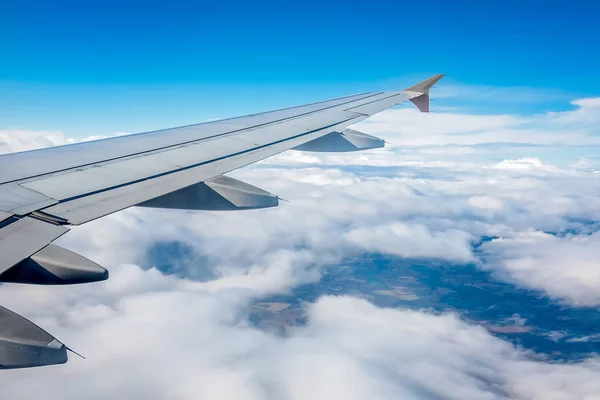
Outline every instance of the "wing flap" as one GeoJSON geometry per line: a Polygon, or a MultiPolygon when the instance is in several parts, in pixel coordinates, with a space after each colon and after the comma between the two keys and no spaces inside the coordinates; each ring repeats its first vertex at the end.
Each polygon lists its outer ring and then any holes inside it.
{"type": "MultiPolygon", "coordinates": [[[[131,184],[108,188],[99,192],[69,200],[44,209],[46,213],[68,220],[69,224],[78,225],[122,209],[130,207],[154,198],[218,176],[230,171],[266,158],[339,129],[340,123],[331,127],[303,133],[291,138],[260,146],[252,145],[245,151],[187,167],[172,172],[136,182],[131,184]]],[[[345,126],[365,117],[356,117],[352,121],[341,124],[345,126]]]]}
{"type": "Polygon", "coordinates": [[[19,218],[13,217],[1,223],[5,225],[0,228],[0,261],[0,273],[5,271],[22,260],[34,254],[68,231],[69,229],[63,226],[53,224],[29,217],[19,218]]]}
{"type": "Polygon", "coordinates": [[[96,166],[85,169],[42,178],[22,184],[21,186],[34,190],[47,196],[58,200],[62,200],[90,193],[95,191],[128,183],[137,180],[146,178],[149,174],[153,175],[175,170],[179,167],[159,159],[154,155],[96,166]]]}
{"type": "Polygon", "coordinates": [[[56,199],[49,197],[30,189],[17,184],[8,184],[0,186],[0,210],[10,213],[10,214],[25,215],[36,210],[58,203],[56,199]]]}

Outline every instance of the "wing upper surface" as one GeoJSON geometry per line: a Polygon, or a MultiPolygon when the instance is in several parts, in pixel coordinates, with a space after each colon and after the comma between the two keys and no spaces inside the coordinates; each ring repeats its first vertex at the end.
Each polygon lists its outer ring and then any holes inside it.
{"type": "MultiPolygon", "coordinates": [[[[271,112],[169,129],[0,156],[0,220],[9,221],[13,215],[19,218],[29,218],[55,225],[77,225],[220,176],[225,173],[312,141],[327,135],[342,133],[349,126],[381,111],[408,100],[424,97],[428,100],[428,89],[442,76],[437,76],[411,87],[409,91],[387,92],[369,92],[271,112]]],[[[2,237],[3,228],[0,223],[0,252],[8,239],[2,237]]],[[[23,258],[31,256],[31,246],[23,246],[23,258]]],[[[0,263],[0,273],[14,264],[0,263]]],[[[18,247],[12,253],[20,251],[18,247]]]]}
{"type": "MultiPolygon", "coordinates": [[[[403,91],[395,92],[369,92],[276,111],[206,123],[0,156],[0,282],[39,284],[71,284],[93,282],[107,279],[109,271],[82,256],[50,243],[68,231],[68,226],[81,224],[131,206],[192,209],[235,210],[271,207],[278,205],[279,198],[271,193],[222,174],[293,148],[305,151],[353,151],[381,147],[385,144],[381,139],[347,128],[363,119],[407,100],[411,101],[423,112],[429,111],[429,89],[443,76],[437,75],[403,91]]],[[[28,320],[0,307],[0,318],[8,323],[0,326],[0,348],[0,368],[19,368],[54,364],[66,362],[68,348],[28,320]]]]}
{"type": "Polygon", "coordinates": [[[0,186],[0,193],[16,185],[20,191],[29,190],[32,197],[41,196],[49,202],[58,203],[49,207],[38,198],[35,203],[26,198],[5,211],[24,214],[41,209],[41,204],[45,213],[59,217],[71,224],[79,224],[210,178],[268,157],[353,124],[371,115],[408,99],[404,92],[374,92],[268,113],[233,119],[79,144],[13,154],[0,157],[0,167],[4,172],[2,178],[6,183],[0,186]],[[2,164],[13,166],[2,169],[2,164]]]}
{"type": "Polygon", "coordinates": [[[148,152],[185,144],[204,139],[214,138],[226,134],[234,134],[245,129],[255,129],[265,125],[284,122],[289,119],[301,117],[317,111],[324,111],[341,105],[348,104],[378,94],[376,93],[365,93],[327,101],[275,111],[228,119],[149,132],[79,143],[8,154],[0,155],[0,184],[22,180],[32,177],[117,159],[125,157],[132,157],[148,152]]]}

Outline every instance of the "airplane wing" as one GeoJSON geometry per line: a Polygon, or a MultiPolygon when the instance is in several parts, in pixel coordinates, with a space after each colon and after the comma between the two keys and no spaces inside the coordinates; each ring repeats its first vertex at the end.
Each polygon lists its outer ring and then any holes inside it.
{"type": "MultiPolygon", "coordinates": [[[[271,112],[169,129],[4,155],[0,156],[0,282],[39,284],[69,284],[99,281],[109,278],[107,270],[82,256],[53,244],[54,240],[67,232],[72,225],[79,225],[132,206],[200,210],[241,210],[278,206],[279,197],[223,174],[290,149],[305,151],[352,151],[384,147],[381,139],[347,128],[379,112],[406,101],[411,101],[423,112],[429,112],[429,90],[443,75],[436,75],[403,91],[391,92],[369,92],[271,112]]],[[[53,364],[66,361],[66,347],[44,331],[22,317],[0,307],[0,320],[23,322],[0,325],[0,369],[53,364]],[[38,356],[16,357],[14,348],[33,353],[38,356]],[[9,324],[21,326],[18,334],[4,332],[9,324]],[[33,346],[27,335],[44,338],[33,346]]]]}

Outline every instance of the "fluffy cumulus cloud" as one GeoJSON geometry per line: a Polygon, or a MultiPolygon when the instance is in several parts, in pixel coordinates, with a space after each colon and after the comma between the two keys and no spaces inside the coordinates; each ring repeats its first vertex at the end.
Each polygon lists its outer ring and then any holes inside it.
{"type": "MultiPolygon", "coordinates": [[[[106,136],[101,135],[97,135],[84,138],[68,138],[62,132],[56,131],[37,131],[6,129],[0,129],[0,154],[30,150],[53,146],[69,144],[83,141],[101,139],[106,136]]],[[[112,136],[127,134],[122,131],[112,136]]]]}
{"type": "Polygon", "coordinates": [[[16,152],[21,151],[66,144],[67,140],[65,136],[62,132],[53,132],[17,130],[0,130],[0,153],[16,152]]]}
{"type": "Polygon", "coordinates": [[[308,323],[284,338],[257,329],[246,322],[243,310],[244,299],[237,290],[207,291],[204,285],[161,275],[156,270],[144,271],[133,265],[115,267],[112,279],[108,283],[58,290],[39,288],[22,288],[28,299],[16,300],[18,289],[8,288],[2,295],[2,301],[31,314],[40,314],[37,319],[80,351],[84,347],[87,360],[73,358],[67,365],[33,370],[4,371],[2,375],[3,395],[7,398],[35,398],[46,395],[67,399],[120,397],[158,399],[230,398],[235,399],[305,398],[326,399],[332,398],[483,399],[519,398],[526,399],[579,399],[599,393],[600,362],[594,358],[578,364],[554,364],[534,361],[524,352],[451,314],[439,315],[407,310],[380,309],[363,300],[347,297],[323,297],[308,307],[308,323]],[[40,312],[39,306],[50,303],[52,307],[40,312]]]}
{"type": "Polygon", "coordinates": [[[559,236],[537,231],[519,232],[515,237],[495,239],[483,246],[484,253],[490,256],[486,263],[511,279],[529,288],[543,288],[549,294],[573,304],[593,306],[600,304],[600,232],[579,235],[573,234],[559,236]]]}
{"type": "MultiPolygon", "coordinates": [[[[348,297],[323,297],[306,306],[306,323],[283,336],[261,330],[249,322],[248,305],[260,296],[283,293],[300,284],[320,280],[321,268],[367,253],[441,260],[456,264],[472,263],[502,279],[573,306],[600,306],[600,279],[598,221],[600,217],[600,174],[594,151],[599,143],[597,99],[576,100],[571,111],[533,115],[473,115],[445,112],[423,115],[407,109],[387,111],[356,127],[395,143],[386,149],[356,154],[316,154],[291,151],[230,174],[291,200],[277,208],[239,213],[199,213],[163,210],[130,209],[71,230],[59,243],[91,258],[112,270],[109,282],[69,287],[2,286],[0,303],[28,317],[88,357],[84,360],[73,358],[63,366],[0,373],[1,398],[35,398],[46,396],[68,399],[120,397],[158,399],[388,398],[441,399],[591,399],[600,397],[600,360],[595,356],[579,362],[550,362],[498,338],[454,314],[379,308],[364,300],[348,297]],[[162,245],[186,249],[165,261],[171,270],[160,273],[153,252],[162,245]]],[[[2,131],[0,135],[6,151],[72,142],[59,133],[2,131]]]]}

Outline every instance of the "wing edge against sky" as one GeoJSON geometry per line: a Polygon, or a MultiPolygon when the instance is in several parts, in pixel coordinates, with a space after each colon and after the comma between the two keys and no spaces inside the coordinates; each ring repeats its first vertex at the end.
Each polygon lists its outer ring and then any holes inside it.
{"type": "MultiPolygon", "coordinates": [[[[76,144],[3,155],[0,161],[0,282],[54,285],[73,284],[101,281],[108,278],[108,271],[84,257],[50,243],[69,231],[69,226],[82,224],[132,206],[201,210],[243,210],[277,206],[280,198],[267,191],[223,175],[231,171],[290,149],[319,152],[368,150],[383,147],[384,141],[348,127],[386,109],[410,100],[423,112],[429,112],[429,90],[444,75],[436,75],[402,91],[388,92],[369,92],[261,114],[76,144]]],[[[54,347],[37,346],[32,351],[38,355],[25,361],[15,359],[15,351],[0,352],[0,368],[15,368],[66,362],[64,345],[60,344],[60,356],[52,356],[57,352],[54,347]]],[[[27,337],[44,331],[24,318],[19,332],[12,332],[7,324],[0,326],[0,336],[9,341],[1,346],[27,347],[27,337]]]]}

